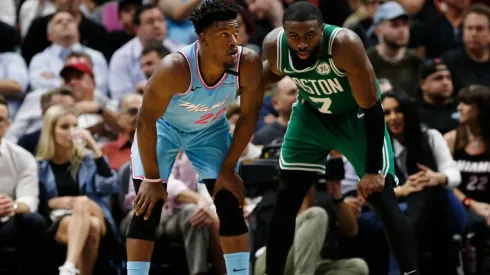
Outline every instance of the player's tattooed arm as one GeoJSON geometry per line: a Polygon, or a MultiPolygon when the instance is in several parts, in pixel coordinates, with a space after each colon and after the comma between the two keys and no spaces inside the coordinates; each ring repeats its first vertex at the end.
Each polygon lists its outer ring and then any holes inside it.
{"type": "Polygon", "coordinates": [[[262,105],[264,90],[264,86],[262,74],[262,62],[260,56],[250,49],[243,48],[242,58],[241,58],[239,71],[240,89],[241,98],[240,99],[240,116],[237,122],[234,133],[232,143],[227,156],[223,163],[222,170],[233,172],[240,157],[243,151],[249,143],[254,132],[262,105]]]}
{"type": "Polygon", "coordinates": [[[277,28],[270,32],[265,38],[263,42],[263,55],[264,57],[263,68],[264,86],[267,87],[281,80],[285,76],[277,69],[277,39],[280,32],[282,28],[277,28]]]}
{"type": "Polygon", "coordinates": [[[137,127],[137,134],[138,146],[146,178],[152,179],[159,178],[159,172],[157,164],[156,145],[157,145],[156,122],[165,112],[172,97],[175,93],[182,93],[186,91],[190,82],[190,74],[187,62],[183,56],[178,53],[174,53],[167,56],[162,60],[145,87],[142,105],[139,112],[137,127]]]}

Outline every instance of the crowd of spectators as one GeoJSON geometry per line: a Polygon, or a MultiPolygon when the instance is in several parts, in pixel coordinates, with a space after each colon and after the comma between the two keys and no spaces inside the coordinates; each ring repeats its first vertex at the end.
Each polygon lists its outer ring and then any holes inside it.
{"type": "MultiPolygon", "coordinates": [[[[0,5],[0,274],[76,274],[125,274],[125,234],[132,215],[135,192],[131,179],[130,153],[145,85],[161,59],[198,39],[187,16],[202,0],[1,0],[0,5]]],[[[490,270],[488,262],[490,212],[490,0],[308,0],[321,10],[326,23],[352,30],[361,38],[380,85],[387,127],[392,140],[397,176],[401,183],[395,190],[400,208],[407,214],[416,236],[421,274],[484,274],[490,270]]],[[[399,274],[378,220],[373,212],[356,194],[357,174],[341,152],[332,151],[327,160],[327,170],[308,193],[296,218],[296,237],[287,260],[286,274],[314,274],[391,275],[399,274]]],[[[226,274],[222,251],[219,244],[219,221],[207,189],[197,182],[197,175],[184,152],[179,152],[168,185],[168,200],[162,212],[152,264],[153,274],[226,274]]],[[[256,132],[240,158],[247,199],[244,213],[251,233],[251,271],[257,275],[264,274],[267,230],[275,200],[279,152],[297,94],[295,83],[288,76],[266,90],[256,132]]],[[[239,16],[239,44],[261,53],[262,42],[267,33],[282,25],[283,9],[296,0],[234,0],[243,6],[239,16]]],[[[239,97],[226,113],[233,130],[240,113],[239,97]]]]}

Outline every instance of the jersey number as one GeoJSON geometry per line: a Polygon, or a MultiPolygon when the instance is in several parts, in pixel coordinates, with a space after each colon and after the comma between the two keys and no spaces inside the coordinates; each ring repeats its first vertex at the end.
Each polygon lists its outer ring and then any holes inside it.
{"type": "Polygon", "coordinates": [[[332,100],[329,98],[320,98],[310,97],[311,100],[316,103],[322,103],[322,105],[320,109],[318,110],[322,113],[328,114],[332,114],[332,113],[329,109],[332,103],[332,100]]]}
{"type": "Polygon", "coordinates": [[[226,112],[227,107],[223,108],[215,114],[211,113],[208,113],[200,117],[201,118],[197,120],[193,123],[196,124],[206,124],[217,119],[225,112],[226,112]]]}
{"type": "Polygon", "coordinates": [[[469,178],[469,181],[466,188],[469,191],[484,191],[488,182],[488,178],[487,176],[483,176],[479,177],[475,175],[474,175],[469,178]]]}

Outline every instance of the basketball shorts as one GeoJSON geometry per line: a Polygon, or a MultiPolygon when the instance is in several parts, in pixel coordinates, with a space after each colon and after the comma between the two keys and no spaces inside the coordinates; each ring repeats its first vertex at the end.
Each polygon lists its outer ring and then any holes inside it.
{"type": "MultiPolygon", "coordinates": [[[[220,171],[222,163],[227,154],[232,142],[232,138],[228,121],[224,119],[220,122],[214,124],[204,129],[191,132],[184,132],[173,126],[164,119],[157,120],[157,148],[156,148],[159,171],[162,182],[166,182],[171,173],[177,155],[180,149],[185,153],[199,176],[199,180],[208,179],[216,179],[220,171]]],[[[136,139],[135,137],[131,150],[131,154],[133,179],[144,179],[144,172],[136,139]]]]}
{"type": "MultiPolygon", "coordinates": [[[[300,97],[293,107],[293,110],[281,150],[280,163],[281,170],[298,170],[325,173],[327,156],[332,148],[337,150],[345,156],[355,169],[359,179],[365,174],[366,150],[366,143],[364,123],[364,115],[360,107],[358,112],[351,112],[343,114],[328,115],[320,113],[307,102],[303,102],[300,97]]],[[[385,177],[388,173],[392,174],[396,182],[398,181],[395,175],[394,164],[394,156],[390,138],[385,125],[385,134],[384,145],[382,149],[382,165],[381,170],[385,177]]]]}

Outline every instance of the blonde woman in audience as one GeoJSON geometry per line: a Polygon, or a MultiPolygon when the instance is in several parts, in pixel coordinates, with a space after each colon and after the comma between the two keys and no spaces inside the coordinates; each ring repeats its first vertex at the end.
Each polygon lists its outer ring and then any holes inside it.
{"type": "Polygon", "coordinates": [[[108,234],[117,232],[115,223],[111,215],[108,203],[109,196],[117,191],[117,178],[109,166],[96,142],[88,131],[84,129],[77,128],[77,117],[74,111],[60,105],[54,105],[48,109],[44,117],[43,126],[36,156],[39,162],[40,198],[52,223],[49,230],[59,244],[67,244],[67,255],[65,263],[59,268],[61,275],[92,274],[98,255],[99,244],[102,238],[108,234]],[[92,152],[87,152],[87,148],[92,152]]]}

